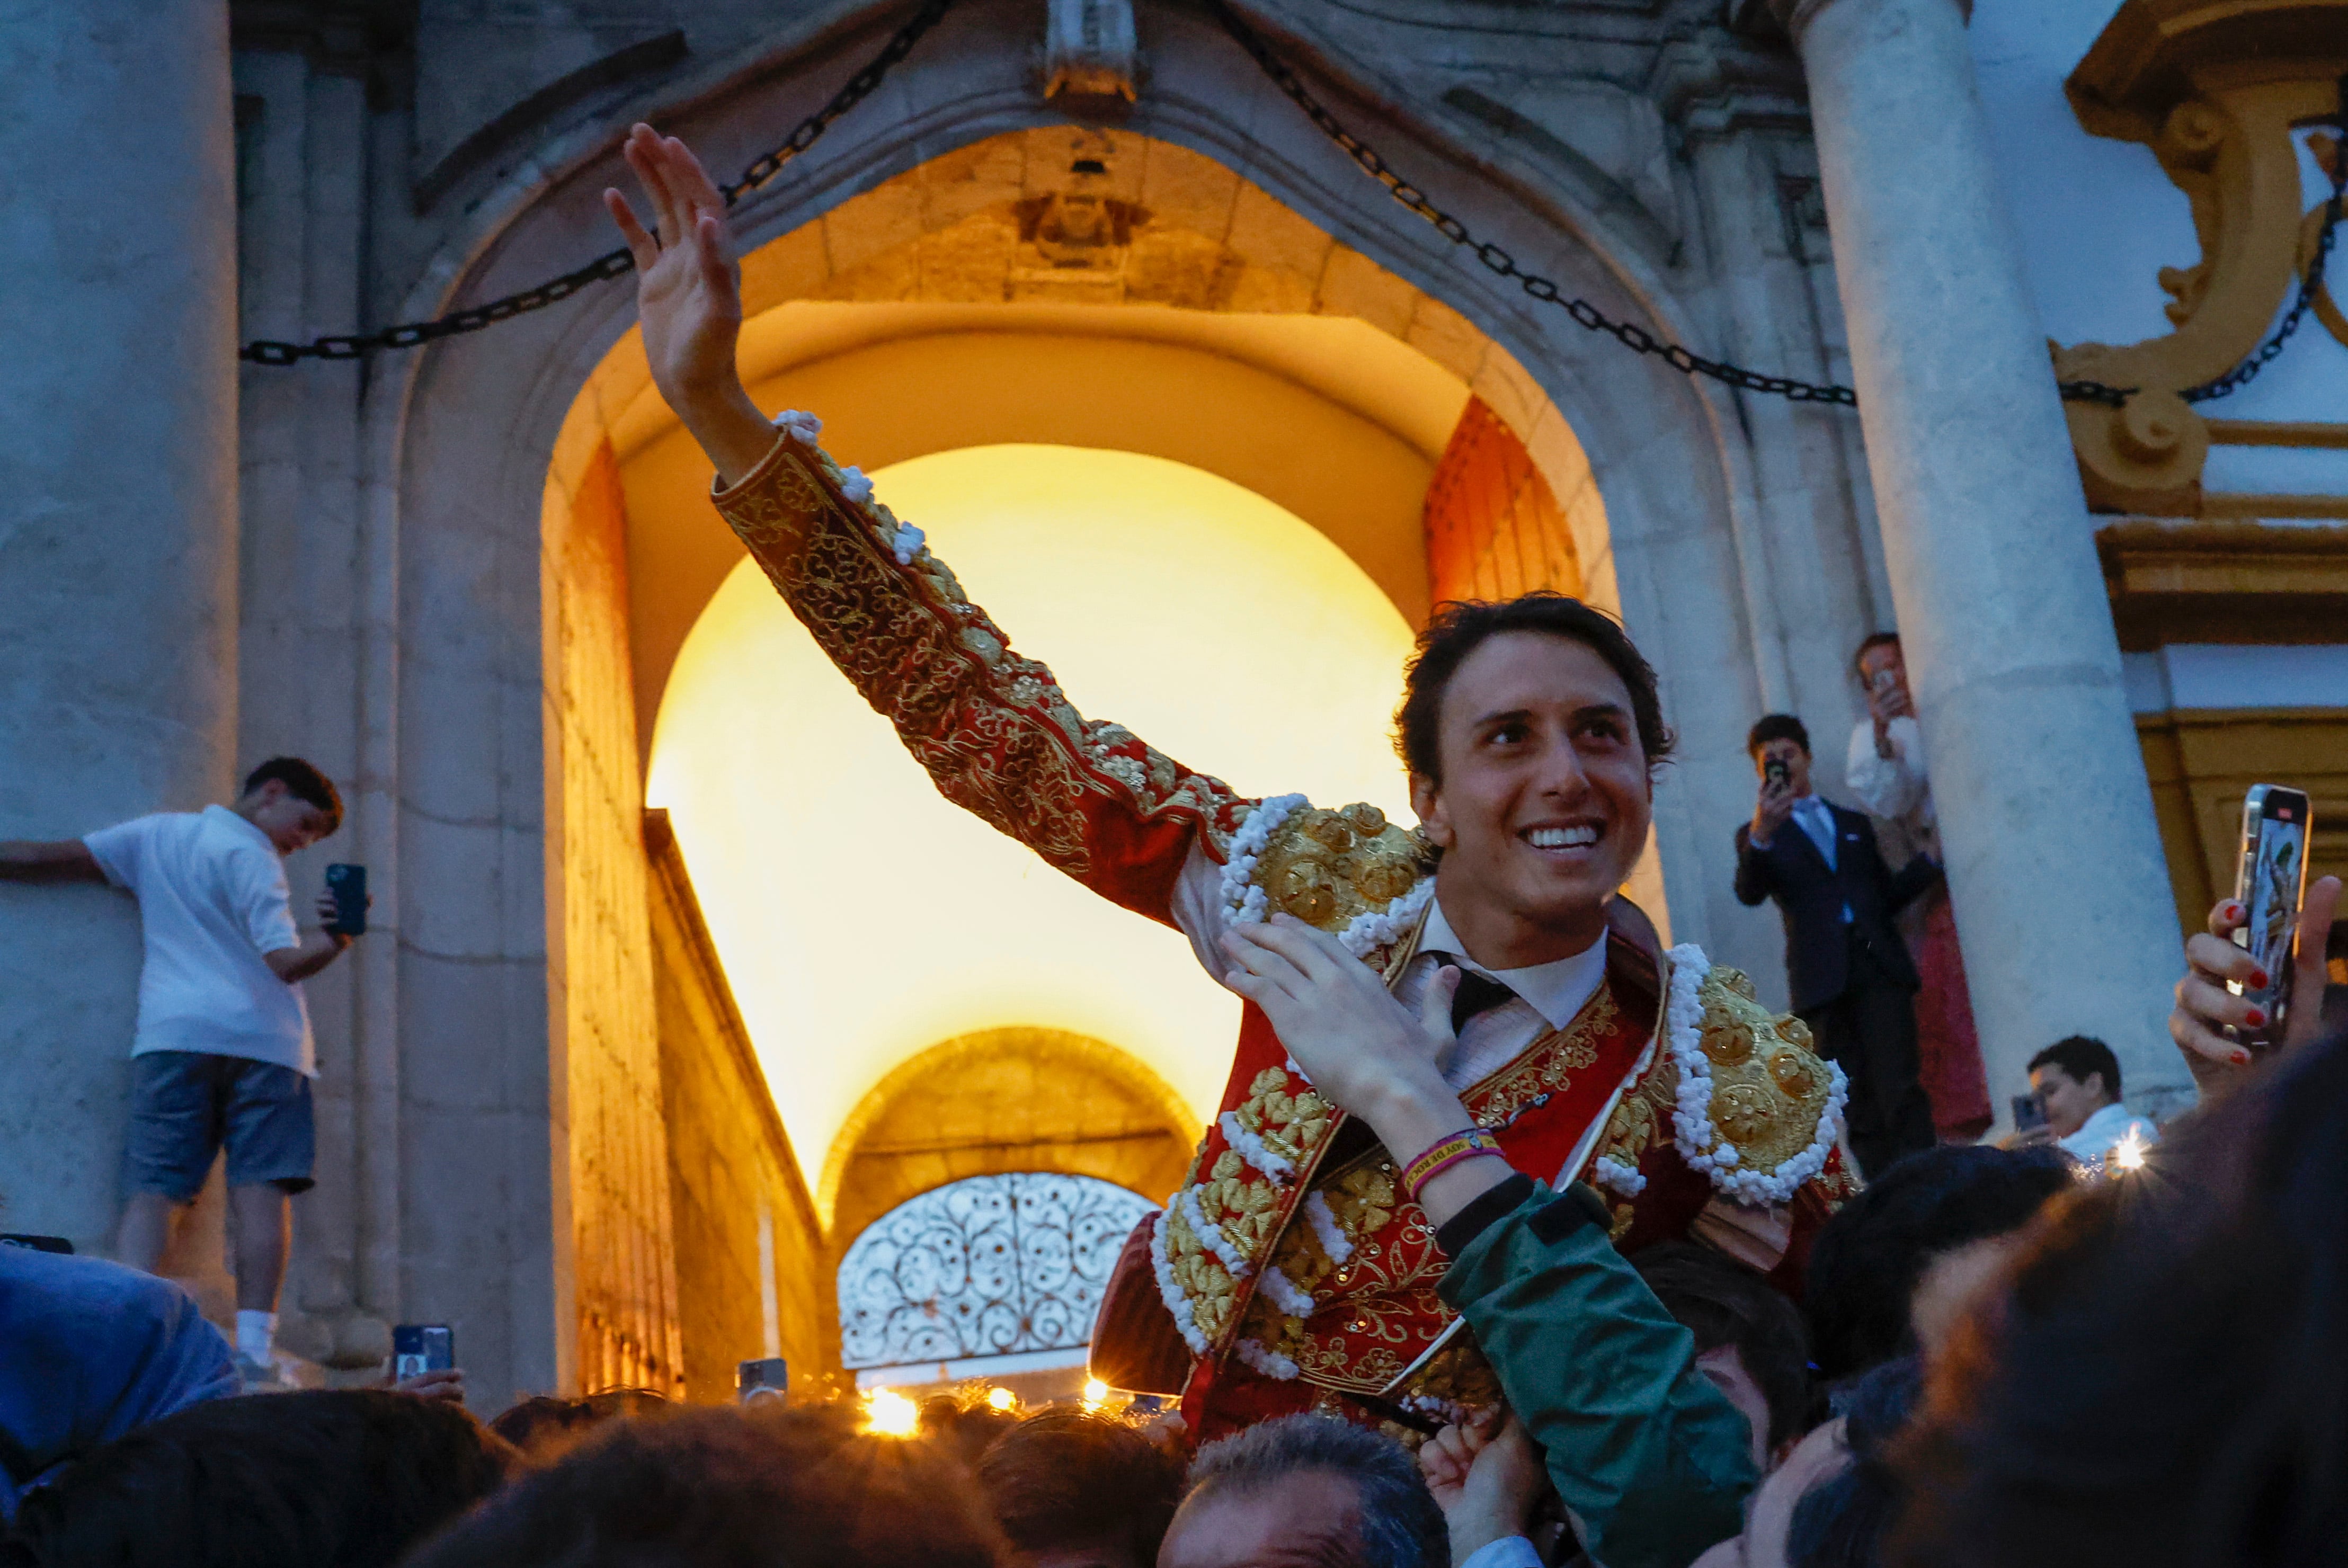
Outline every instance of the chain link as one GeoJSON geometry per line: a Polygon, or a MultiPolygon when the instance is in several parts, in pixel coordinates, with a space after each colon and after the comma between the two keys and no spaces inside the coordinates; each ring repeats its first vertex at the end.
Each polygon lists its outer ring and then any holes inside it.
{"type": "Polygon", "coordinates": [[[2337,121],[2343,136],[2334,146],[2332,187],[2313,253],[2302,276],[2301,288],[2291,307],[2267,340],[2231,371],[2213,380],[2183,390],[2178,396],[2190,404],[2228,397],[2250,382],[2280,354],[2323,289],[2326,263],[2343,211],[2344,192],[2348,192],[2348,77],[2342,78],[2342,103],[2337,121]]]}
{"type": "Polygon", "coordinates": [[[1478,240],[1458,218],[1434,204],[1426,193],[1396,173],[1380,154],[1354,134],[1310,92],[1298,74],[1222,0],[1214,0],[1214,8],[1226,31],[1323,134],[1400,202],[1498,277],[1514,281],[1531,299],[1559,307],[1585,330],[1606,334],[1637,354],[1655,356],[1683,374],[1703,376],[1745,391],[1805,402],[1856,407],[1858,396],[1851,387],[1760,373],[1697,354],[1683,346],[1660,339],[1635,323],[1614,320],[1581,297],[1568,295],[1552,279],[1522,269],[1509,253],[1492,240],[1478,240]]]}
{"type": "MultiPolygon", "coordinates": [[[[632,253],[623,246],[604,254],[582,267],[528,289],[427,321],[396,325],[372,334],[321,336],[304,344],[262,340],[246,344],[238,354],[242,360],[270,366],[292,366],[304,359],[355,360],[373,349],[405,349],[469,332],[555,304],[589,284],[625,275],[635,268],[632,253]]],[[[737,181],[719,188],[728,208],[775,178],[790,161],[808,150],[839,119],[875,91],[886,76],[940,20],[954,0],[929,0],[832,98],[794,129],[784,143],[753,161],[737,181]]]]}
{"type": "MultiPolygon", "coordinates": [[[[1222,26],[1318,129],[1402,203],[1498,276],[1515,280],[1529,296],[1559,306],[1586,330],[1606,333],[1638,354],[1656,356],[1684,374],[1704,376],[1743,390],[1802,401],[1857,406],[1854,388],[1763,374],[1694,354],[1682,346],[1659,340],[1635,324],[1614,321],[1583,299],[1566,295],[1552,280],[1521,270],[1508,252],[1491,241],[1478,241],[1460,220],[1434,204],[1422,191],[1395,173],[1380,154],[1344,127],[1308,89],[1299,75],[1222,0],[1211,0],[1222,26]]],[[[2324,266],[2343,209],[2343,183],[2348,183],[2348,77],[2343,78],[2341,123],[2344,139],[2335,158],[2332,194],[2316,250],[2293,307],[2270,339],[2227,376],[2180,393],[2190,403],[2227,396],[2255,377],[2281,351],[2322,289],[2324,266]]],[[[2057,383],[2061,398],[2121,407],[2137,390],[2081,378],[2057,383]]]]}

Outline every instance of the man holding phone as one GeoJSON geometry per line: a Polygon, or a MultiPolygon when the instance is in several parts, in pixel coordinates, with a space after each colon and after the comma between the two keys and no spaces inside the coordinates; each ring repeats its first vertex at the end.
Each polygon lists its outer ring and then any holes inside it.
{"type": "Polygon", "coordinates": [[[1867,818],[1821,799],[1811,788],[1809,738],[1798,717],[1774,713],[1754,725],[1747,745],[1761,781],[1754,816],[1736,830],[1735,896],[1748,907],[1774,899],[1784,919],[1792,1008],[1809,1026],[1820,1054],[1841,1066],[1851,1082],[1847,1120],[1853,1151],[1869,1180],[1904,1154],[1935,1146],[1931,1104],[1921,1084],[1913,999],[1920,979],[1906,944],[1890,922],[1900,910],[1942,877],[1939,863],[1921,854],[1895,875],[1884,862],[1867,818]]]}
{"type": "Polygon", "coordinates": [[[196,1198],[216,1154],[226,1146],[237,1287],[237,1362],[249,1385],[273,1384],[273,1330],[290,1233],[290,1196],[313,1185],[314,1043],[300,982],[329,966],[363,927],[364,907],[339,910],[332,893],[318,899],[319,929],[297,930],[282,858],[330,836],[342,821],[343,804],[333,782],[305,759],[276,757],[253,769],[234,806],[148,815],[69,841],[0,842],[0,880],[31,882],[104,882],[131,892],[140,903],[143,953],[124,1183],[129,1195],[117,1244],[118,1260],[152,1274],[163,1260],[176,1220],[196,1198]]]}

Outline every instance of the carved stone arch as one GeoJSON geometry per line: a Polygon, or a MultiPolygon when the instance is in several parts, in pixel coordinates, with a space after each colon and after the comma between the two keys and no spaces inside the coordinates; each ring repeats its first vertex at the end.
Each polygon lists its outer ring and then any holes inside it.
{"type": "Polygon", "coordinates": [[[1043,1171],[1093,1177],[1159,1202],[1181,1181],[1196,1133],[1193,1112],[1166,1082],[1124,1050],[1086,1036],[1054,1029],[1013,1027],[981,1031],[942,1042],[891,1072],[859,1102],[833,1141],[818,1190],[818,1202],[839,1254],[874,1220],[918,1194],[968,1176],[1043,1171]]]}
{"type": "MultiPolygon", "coordinates": [[[[567,613],[549,562],[560,550],[613,564],[569,530],[582,495],[611,489],[605,438],[630,395],[606,364],[633,323],[633,292],[615,283],[479,333],[374,361],[364,397],[362,553],[386,592],[370,612],[360,707],[366,786],[384,803],[364,858],[385,868],[406,919],[367,994],[399,1056],[378,1075],[394,1110],[454,1082],[495,1084],[460,1126],[506,1129],[499,1137],[442,1135],[419,1113],[411,1164],[440,1174],[402,1189],[375,1227],[380,1269],[409,1268],[469,1323],[469,1358],[496,1386],[563,1387],[572,1377],[582,1258],[574,1255],[569,1150],[592,1110],[565,1089],[573,1055],[595,1044],[565,1018],[571,987],[603,984],[630,942],[624,896],[592,907],[608,953],[567,950],[565,902],[611,892],[610,878],[576,848],[574,806],[610,819],[609,843],[634,842],[642,783],[602,737],[592,789],[569,789],[576,735],[628,717],[549,661],[550,629],[567,613]]],[[[1733,906],[1726,823],[1749,811],[1749,768],[1736,745],[1783,655],[1754,630],[1775,607],[1752,534],[1751,459],[1733,401],[1542,307],[1447,243],[1334,150],[1205,15],[1169,5],[1141,8],[1148,74],[1128,129],[1212,160],[1468,324],[1523,368],[1550,411],[1523,438],[1534,459],[1570,439],[1586,454],[1625,620],[1658,665],[1667,708],[1690,743],[1658,790],[1656,829],[1674,937],[1704,943],[1719,961],[1766,970],[1776,940],[1733,906]]],[[[758,56],[696,58],[580,109],[525,168],[462,184],[382,242],[407,282],[385,290],[384,315],[405,320],[487,300],[572,269],[613,243],[599,191],[629,181],[615,153],[624,126],[644,117],[692,139],[721,174],[739,169],[835,90],[902,11],[839,4],[793,15],[758,56]]],[[[1571,192],[1509,176],[1448,121],[1418,119],[1335,46],[1289,31],[1275,39],[1361,133],[1519,262],[1656,335],[1710,348],[1717,303],[1700,273],[1660,261],[1571,192]]],[[[1033,89],[1032,5],[965,0],[877,95],[738,213],[747,248],[805,229],[829,210],[951,150],[1059,120],[1033,89]]],[[[1476,387],[1513,428],[1510,400],[1476,387]]],[[[656,1139],[630,1170],[658,1168],[656,1139]]],[[[623,1122],[643,1106],[611,1100],[623,1122]]]]}

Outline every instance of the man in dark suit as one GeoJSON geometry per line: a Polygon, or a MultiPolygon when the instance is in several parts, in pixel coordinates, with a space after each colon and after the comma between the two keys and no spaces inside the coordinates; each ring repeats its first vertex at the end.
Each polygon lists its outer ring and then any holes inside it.
{"type": "Polygon", "coordinates": [[[1882,860],[1868,817],[1822,800],[1811,789],[1809,737],[1798,717],[1779,714],[1762,717],[1747,739],[1762,783],[1753,820],[1736,830],[1735,894],[1748,907],[1774,898],[1785,923],[1792,1009],[1809,1026],[1820,1053],[1841,1066],[1850,1081],[1847,1117],[1852,1152],[1869,1179],[1904,1154],[1932,1147],[1936,1140],[1930,1102],[1921,1084],[1913,999],[1921,980],[1892,919],[1904,905],[1941,879],[1941,866],[1921,855],[1895,875],[1882,860]]]}

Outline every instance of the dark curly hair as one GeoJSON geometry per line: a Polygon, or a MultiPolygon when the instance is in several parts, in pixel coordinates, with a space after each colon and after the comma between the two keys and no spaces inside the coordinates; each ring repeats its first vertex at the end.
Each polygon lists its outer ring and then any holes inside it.
{"type": "Polygon", "coordinates": [[[1635,727],[1650,770],[1669,759],[1676,738],[1663,718],[1655,673],[1614,618],[1581,601],[1550,591],[1540,591],[1508,601],[1454,601],[1438,604],[1416,641],[1416,649],[1405,669],[1405,693],[1395,717],[1396,749],[1409,773],[1442,784],[1438,743],[1441,700],[1463,662],[1486,641],[1503,633],[1533,632],[1580,643],[1596,652],[1622,680],[1630,694],[1635,727]]]}

